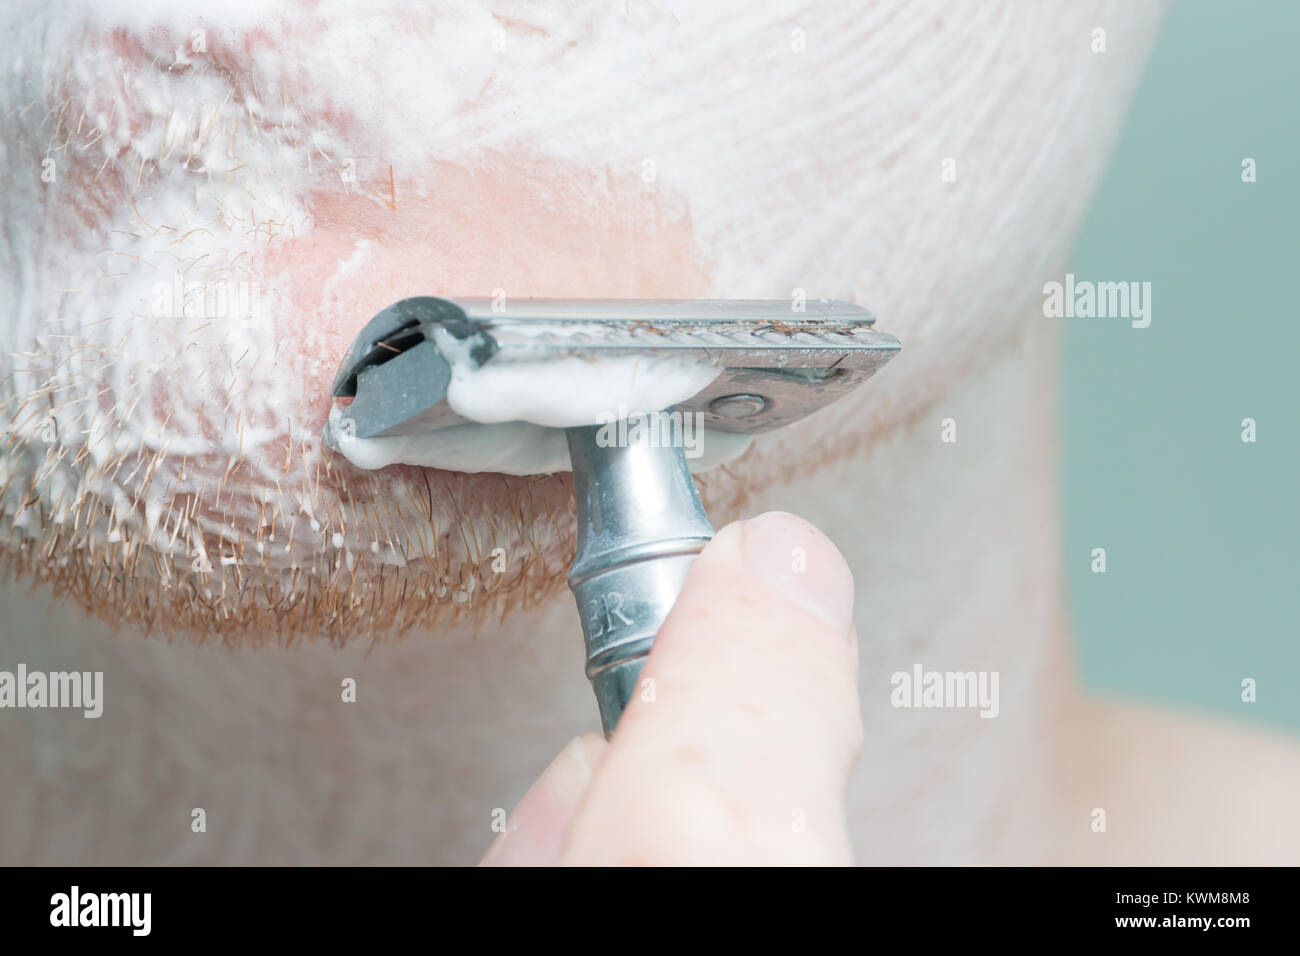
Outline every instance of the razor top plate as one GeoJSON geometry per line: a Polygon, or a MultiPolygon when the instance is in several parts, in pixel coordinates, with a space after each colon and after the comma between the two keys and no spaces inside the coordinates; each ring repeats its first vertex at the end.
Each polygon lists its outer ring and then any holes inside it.
{"type": "Polygon", "coordinates": [[[342,360],[331,391],[336,398],[352,398],[347,413],[359,438],[407,434],[469,423],[446,404],[451,365],[434,340],[437,329],[457,340],[457,350],[477,366],[513,358],[544,359],[548,355],[675,354],[718,367],[721,373],[708,387],[674,407],[680,411],[700,413],[706,427],[733,432],[761,433],[791,423],[836,400],[880,369],[901,347],[896,337],[873,329],[875,318],[861,307],[842,301],[808,300],[804,312],[795,312],[789,300],[522,299],[503,304],[490,298],[406,298],[384,309],[363,328],[342,360]]]}

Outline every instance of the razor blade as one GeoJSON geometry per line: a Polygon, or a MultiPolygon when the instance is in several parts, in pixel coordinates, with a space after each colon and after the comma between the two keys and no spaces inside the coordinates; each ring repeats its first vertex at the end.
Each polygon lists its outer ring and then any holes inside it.
{"type": "Polygon", "coordinates": [[[348,410],[357,438],[373,438],[469,424],[445,403],[453,367],[436,340],[454,341],[459,354],[478,367],[523,355],[533,359],[574,355],[676,355],[717,366],[721,373],[705,389],[674,406],[679,411],[697,413],[706,427],[729,432],[761,433],[787,425],[840,398],[879,370],[901,347],[896,337],[874,329],[875,318],[865,309],[844,301],[808,300],[801,311],[790,301],[744,300],[600,300],[524,299],[505,303],[491,298],[407,298],[381,311],[360,332],[342,360],[331,391],[336,398],[351,398],[348,410]]]}
{"type": "MultiPolygon", "coordinates": [[[[447,399],[454,366],[480,370],[491,363],[579,356],[673,356],[714,366],[719,373],[696,394],[674,404],[673,411],[697,414],[706,429],[746,433],[766,432],[795,422],[850,392],[886,364],[901,349],[897,338],[875,330],[871,313],[849,302],[810,300],[800,308],[790,301],[712,300],[518,300],[407,298],[383,310],[364,327],[343,359],[332,388],[336,400],[344,400],[357,439],[410,435],[470,423],[451,408],[447,399]]],[[[695,558],[713,534],[681,447],[654,441],[643,431],[623,444],[609,442],[594,425],[565,428],[576,503],[579,545],[568,579],[578,605],[587,653],[586,672],[594,689],[604,730],[608,736],[639,689],[641,668],[695,558]]],[[[334,445],[328,426],[323,440],[334,445]]]]}

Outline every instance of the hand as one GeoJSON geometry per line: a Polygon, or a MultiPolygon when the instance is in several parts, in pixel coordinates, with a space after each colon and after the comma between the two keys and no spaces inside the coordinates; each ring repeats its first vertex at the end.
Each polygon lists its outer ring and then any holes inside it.
{"type": "Polygon", "coordinates": [[[857,640],[853,617],[853,581],[846,563],[828,538],[796,516],[775,512],[724,527],[701,553],[643,668],[640,692],[627,707],[609,744],[594,734],[573,740],[531,786],[484,858],[483,865],[849,864],[852,858],[844,820],[843,796],[847,775],[860,747],[862,731],[857,694],[857,640]]]}

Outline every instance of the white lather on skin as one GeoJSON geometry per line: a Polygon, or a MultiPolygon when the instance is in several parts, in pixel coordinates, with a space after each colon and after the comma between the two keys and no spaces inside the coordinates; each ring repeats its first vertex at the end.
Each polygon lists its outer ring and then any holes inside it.
{"type": "MultiPolygon", "coordinates": [[[[835,539],[855,572],[865,741],[846,807],[860,862],[1284,862],[1297,851],[1290,819],[1300,785],[1292,748],[1219,727],[1078,704],[1066,660],[1057,527],[1054,321],[1042,317],[1042,284],[1060,275],[1163,8],[1146,2],[431,4],[427,16],[404,3],[228,4],[119,0],[86,5],[29,1],[6,5],[0,263],[0,333],[21,355],[1,355],[0,528],[19,557],[53,543],[52,559],[104,568],[85,593],[106,604],[149,589],[156,554],[194,562],[188,541],[202,540],[214,568],[191,624],[238,618],[268,641],[298,632],[292,614],[271,615],[253,578],[261,548],[286,608],[337,595],[337,646],[203,648],[114,634],[67,603],[5,592],[5,653],[35,669],[105,671],[104,717],[53,722],[45,711],[8,711],[0,722],[0,861],[17,864],[472,862],[491,841],[494,810],[511,807],[566,739],[597,725],[570,595],[500,618],[483,610],[495,543],[561,583],[571,552],[568,490],[560,480],[535,480],[505,508],[471,507],[503,481],[473,478],[443,536],[392,535],[446,499],[439,474],[397,469],[316,480],[323,411],[295,419],[302,380],[329,381],[342,343],[283,321],[294,305],[264,287],[263,325],[182,323],[149,315],[151,288],[183,264],[190,279],[252,279],[241,253],[315,231],[301,195],[337,178],[342,157],[404,169],[441,158],[476,171],[497,152],[599,170],[587,199],[605,208],[625,175],[688,210],[709,296],[787,298],[794,290],[866,304],[907,351],[849,400],[769,437],[700,480],[714,523],[773,507],[799,512],[835,539]],[[999,673],[999,715],[890,707],[889,674],[915,666],[999,673]],[[374,648],[344,602],[367,581],[407,594],[392,623],[412,639],[374,648]],[[168,24],[173,59],[153,68],[120,50],[156,23],[168,24]],[[240,67],[217,72],[186,51],[193,30],[206,24],[210,54],[240,67]],[[454,625],[403,616],[433,603],[474,610],[454,625]],[[1090,812],[1106,807],[1112,832],[1090,833],[1090,812]],[[940,443],[940,421],[955,418],[959,441],[940,443]],[[340,703],[342,679],[357,679],[357,703],[340,703]],[[193,808],[207,810],[208,833],[190,831],[193,808]],[[45,157],[56,159],[58,182],[39,180],[45,157]],[[1106,29],[1107,52],[1090,51],[1095,29],[1106,29]],[[265,43],[245,43],[251,24],[265,26],[265,43]],[[955,159],[957,181],[941,180],[944,159],[955,159]]],[[[349,243],[325,265],[340,301],[383,251],[349,243]]],[[[321,319],[353,334],[369,316],[329,314],[321,319]]],[[[461,253],[481,256],[473,240],[496,223],[473,222],[461,253]]],[[[486,291],[418,288],[406,295],[486,291]]]]}
{"type": "MultiPolygon", "coordinates": [[[[339,191],[349,157],[363,168],[431,169],[431,159],[472,171],[502,154],[545,168],[607,170],[583,200],[609,205],[623,176],[653,191],[655,203],[632,206],[653,236],[666,207],[687,209],[713,296],[787,299],[797,291],[867,303],[906,344],[909,359],[869,390],[787,433],[761,440],[739,473],[756,482],[923,408],[974,354],[1017,333],[1016,303],[1057,263],[1042,230],[1067,235],[1099,170],[1113,121],[1090,104],[1118,101],[1131,86],[1156,9],[1063,11],[995,5],[798,7],[757,16],[749,4],[528,6],[448,2],[417,10],[391,0],[356,6],[328,0],[314,4],[223,3],[218,17],[196,3],[11,4],[7,35],[15,55],[0,87],[0,111],[13,120],[5,143],[0,295],[13,305],[0,319],[13,352],[0,370],[0,536],[35,555],[57,540],[95,559],[61,572],[84,593],[103,572],[170,595],[194,593],[189,625],[236,630],[267,598],[249,598],[250,572],[264,577],[279,608],[325,601],[332,634],[364,632],[368,618],[339,618],[353,595],[397,594],[384,577],[399,568],[415,592],[449,603],[456,592],[541,588],[541,580],[502,580],[481,570],[482,552],[454,526],[467,505],[416,522],[409,516],[430,497],[423,477],[388,471],[343,478],[317,444],[325,416],[301,383],[332,376],[338,329],[355,330],[369,317],[329,312],[345,287],[370,267],[379,247],[353,243],[334,265],[319,323],[258,268],[258,256],[317,228],[305,198],[311,190],[339,191]],[[179,274],[183,284],[238,282],[257,305],[253,316],[190,316],[157,303],[179,274]],[[1110,52],[1095,57],[1084,40],[1099,15],[1110,23],[1110,52]],[[943,158],[957,156],[957,183],[940,180],[943,158]],[[1053,172],[1066,162],[1073,174],[1067,189],[1053,172]],[[46,158],[59,175],[42,181],[46,158]]],[[[485,517],[487,545],[528,550],[557,537],[485,517]]],[[[426,198],[439,193],[433,172],[409,187],[426,198]]],[[[560,548],[529,567],[562,560],[560,548]]]]}

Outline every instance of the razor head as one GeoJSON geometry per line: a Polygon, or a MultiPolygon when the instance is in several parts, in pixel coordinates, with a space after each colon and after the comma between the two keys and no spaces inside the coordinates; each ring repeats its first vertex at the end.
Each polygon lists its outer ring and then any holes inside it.
{"type": "MultiPolygon", "coordinates": [[[[488,359],[492,341],[482,335],[461,307],[447,300],[430,297],[413,297],[391,304],[370,320],[355,339],[340,364],[332,386],[334,399],[352,398],[347,413],[354,423],[356,438],[409,433],[422,428],[441,427],[465,422],[446,407],[445,399],[452,368],[432,337],[434,329],[445,328],[456,339],[472,339],[488,351],[477,356],[484,362],[488,359]]],[[[328,430],[325,437],[327,444],[335,444],[328,430]]]]}
{"type": "MultiPolygon", "coordinates": [[[[704,426],[724,431],[756,433],[783,427],[838,399],[883,367],[902,347],[894,336],[874,330],[874,317],[861,307],[843,301],[811,300],[798,312],[789,300],[721,300],[525,299],[505,303],[499,299],[418,297],[404,299],[384,309],[363,328],[342,360],[331,390],[336,399],[351,399],[346,410],[358,438],[411,434],[469,422],[449,408],[446,398],[454,364],[479,368],[490,362],[553,357],[654,354],[714,365],[720,374],[697,395],[676,404],[675,409],[702,414],[704,426]]],[[[327,428],[326,444],[337,444],[327,428]]]]}

